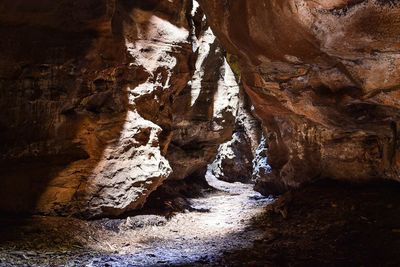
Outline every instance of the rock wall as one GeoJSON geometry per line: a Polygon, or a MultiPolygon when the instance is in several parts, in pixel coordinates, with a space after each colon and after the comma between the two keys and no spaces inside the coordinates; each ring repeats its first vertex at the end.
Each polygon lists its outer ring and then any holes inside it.
{"type": "Polygon", "coordinates": [[[229,182],[236,182],[251,183],[259,179],[259,173],[263,168],[260,164],[264,161],[268,166],[266,154],[260,156],[259,147],[264,148],[266,144],[262,142],[262,128],[259,120],[254,117],[252,113],[253,108],[248,98],[244,92],[240,89],[239,98],[239,102],[234,131],[230,140],[220,145],[216,157],[213,162],[209,167],[209,169],[214,176],[221,180],[229,182]]]}
{"type": "Polygon", "coordinates": [[[196,1],[184,0],[158,1],[107,0],[93,1],[5,0],[0,5],[0,30],[3,40],[0,44],[0,117],[0,210],[4,212],[87,216],[114,216],[142,207],[149,194],[161,186],[165,180],[177,181],[203,176],[221,144],[234,137],[224,148],[236,156],[220,158],[220,167],[225,170],[220,177],[226,180],[256,177],[258,189],[265,193],[280,192],[320,177],[360,181],[379,178],[399,180],[400,153],[399,36],[398,30],[400,9],[396,1],[270,0],[251,1],[239,0],[201,0],[199,5],[196,1]],[[252,105],[255,115],[262,123],[262,132],[255,124],[249,128],[242,117],[252,105]],[[250,98],[246,112],[239,104],[239,87],[237,79],[250,98]]]}
{"type": "Polygon", "coordinates": [[[172,116],[173,130],[170,147],[166,156],[170,162],[174,171],[168,179],[177,180],[192,176],[204,177],[209,163],[214,158],[219,144],[229,139],[233,131],[238,106],[239,88],[233,73],[225,57],[225,53],[209,27],[204,14],[195,0],[195,5],[192,11],[193,39],[193,49],[196,55],[192,68],[193,75],[186,88],[177,96],[173,106],[172,116]]]}
{"type": "Polygon", "coordinates": [[[207,164],[214,155],[219,144],[225,141],[232,133],[235,111],[234,97],[228,89],[235,85],[226,74],[227,63],[222,50],[203,19],[204,15],[195,2],[187,0],[156,1],[102,0],[90,1],[59,1],[40,0],[31,1],[7,1],[0,3],[0,30],[3,40],[0,44],[0,122],[0,210],[4,212],[83,216],[87,217],[116,216],[142,206],[148,196],[168,178],[181,179],[205,171],[207,164]]]}
{"type": "Polygon", "coordinates": [[[272,169],[271,173],[259,180],[259,186],[265,193],[282,191],[320,177],[357,181],[369,179],[389,179],[400,180],[399,110],[400,106],[399,39],[400,8],[396,1],[299,0],[225,0],[201,0],[200,3],[215,34],[230,54],[230,63],[236,71],[240,73],[243,85],[253,104],[257,115],[262,121],[267,133],[268,159],[272,169]]]}

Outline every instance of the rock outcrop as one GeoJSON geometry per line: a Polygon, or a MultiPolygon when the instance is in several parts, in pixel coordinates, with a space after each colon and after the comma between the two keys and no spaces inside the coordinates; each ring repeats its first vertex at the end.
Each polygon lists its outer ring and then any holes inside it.
{"type": "Polygon", "coordinates": [[[4,0],[0,5],[0,104],[0,210],[4,212],[76,215],[88,217],[115,216],[142,207],[149,195],[168,180],[176,182],[204,176],[220,145],[233,137],[231,141],[222,145],[216,163],[219,177],[227,181],[246,180],[251,176],[257,180],[257,188],[264,193],[280,192],[320,177],[359,181],[379,178],[400,180],[400,101],[399,42],[400,8],[396,1],[304,0],[205,0],[133,1],[127,0],[41,1],[4,0]],[[247,96],[239,94],[238,79],[247,96]],[[262,122],[261,127],[253,116],[262,122]]]}
{"type": "Polygon", "coordinates": [[[98,1],[18,1],[3,1],[0,5],[0,29],[3,40],[0,44],[0,118],[0,210],[5,212],[76,215],[88,217],[115,216],[142,206],[149,194],[161,185],[172,174],[171,179],[180,179],[199,173],[204,173],[207,165],[216,152],[218,145],[228,139],[232,132],[236,106],[232,104],[236,93],[230,89],[236,86],[226,70],[229,66],[224,57],[224,53],[204,20],[204,15],[196,3],[188,0],[178,1],[127,1],[104,0],[98,1]]]}
{"type": "Polygon", "coordinates": [[[400,8],[396,1],[300,0],[262,0],[258,1],[236,0],[201,0],[200,3],[214,32],[224,47],[231,54],[230,63],[240,73],[243,85],[265,129],[268,146],[268,161],[272,168],[271,173],[259,180],[259,186],[265,192],[280,192],[320,177],[357,181],[369,179],[389,179],[400,180],[400,144],[399,140],[400,106],[399,38],[400,8]]]}
{"type": "Polygon", "coordinates": [[[1,116],[1,189],[2,199],[0,203],[2,211],[54,214],[76,214],[88,216],[107,215],[117,215],[127,210],[139,207],[143,204],[147,195],[161,184],[171,172],[169,164],[162,154],[162,149],[167,143],[162,135],[163,130],[155,116],[169,116],[167,112],[162,113],[155,109],[146,113],[148,107],[156,108],[169,102],[168,94],[163,98],[157,98],[161,91],[169,90],[171,94],[182,89],[190,78],[187,53],[191,51],[188,26],[185,11],[190,5],[188,1],[175,1],[161,4],[156,1],[139,4],[126,1],[34,1],[27,4],[23,1],[4,1],[1,6],[2,37],[7,41],[1,43],[1,108],[4,112],[1,116]],[[170,76],[176,69],[180,70],[179,75],[170,76]]]}
{"type": "Polygon", "coordinates": [[[170,162],[174,171],[168,179],[177,180],[192,176],[204,177],[209,163],[215,156],[219,145],[230,138],[233,132],[238,105],[239,95],[239,86],[231,69],[225,58],[225,54],[206,21],[204,14],[197,4],[192,10],[193,40],[193,50],[197,53],[192,67],[193,75],[187,86],[175,99],[172,113],[173,133],[171,139],[171,143],[166,156],[170,162]]]}
{"type": "Polygon", "coordinates": [[[252,107],[243,91],[241,91],[239,95],[239,103],[234,132],[230,140],[220,145],[215,159],[209,167],[209,169],[214,176],[221,180],[229,182],[237,182],[250,183],[260,178],[259,172],[264,168],[260,165],[262,161],[267,164],[267,158],[265,154],[260,155],[260,146],[267,145],[262,140],[262,130],[260,122],[252,114],[252,107]]]}

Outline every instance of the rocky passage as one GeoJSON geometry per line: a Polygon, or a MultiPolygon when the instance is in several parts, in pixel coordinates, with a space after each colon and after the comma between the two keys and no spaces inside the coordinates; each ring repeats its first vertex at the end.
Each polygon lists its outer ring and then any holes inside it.
{"type": "Polygon", "coordinates": [[[27,4],[22,1],[6,1],[0,5],[0,30],[6,41],[0,44],[0,108],[5,111],[0,116],[0,193],[3,197],[0,203],[0,211],[17,214],[26,213],[86,217],[116,216],[142,207],[149,195],[167,180],[182,180],[193,176],[204,177],[208,165],[213,159],[220,144],[230,139],[234,126],[238,103],[239,85],[225,57],[225,53],[208,25],[203,12],[196,1],[120,1],[110,0],[79,2],[81,1],[40,1],[27,4]]]}
{"type": "Polygon", "coordinates": [[[106,219],[98,221],[86,222],[75,219],[43,217],[38,217],[21,221],[17,224],[11,220],[1,220],[0,266],[161,266],[198,265],[211,264],[225,253],[232,250],[250,246],[254,240],[260,236],[261,232],[255,228],[250,226],[252,219],[262,213],[265,206],[273,201],[272,199],[263,197],[252,189],[252,184],[228,183],[218,180],[209,172],[207,179],[212,189],[205,193],[204,197],[191,199],[192,212],[179,213],[168,220],[161,216],[153,215],[141,215],[121,220],[117,219],[112,220],[106,219]]]}
{"type": "Polygon", "coordinates": [[[219,154],[214,162],[216,176],[227,181],[256,179],[256,190],[266,194],[283,192],[319,178],[366,181],[372,179],[399,180],[399,87],[398,24],[399,6],[396,1],[300,0],[225,1],[153,0],[144,2],[127,0],[77,1],[34,1],[29,3],[7,0],[0,5],[0,31],[5,41],[0,44],[0,108],[5,111],[0,116],[0,205],[2,212],[73,216],[89,218],[119,215],[142,207],[151,193],[172,181],[204,177],[209,163],[219,154]],[[250,116],[240,121],[240,112],[250,116]]]}
{"type": "Polygon", "coordinates": [[[399,265],[394,248],[399,248],[398,187],[400,180],[400,2],[396,0],[137,0],[1,0],[0,6],[0,216],[0,266],[68,266],[229,265],[272,266],[399,265]],[[289,191],[270,207],[271,200],[260,195],[278,195],[289,191]]]}
{"type": "Polygon", "coordinates": [[[200,3],[215,34],[230,56],[228,58],[236,73],[240,75],[243,87],[249,96],[258,118],[262,121],[269,149],[268,159],[273,171],[259,180],[257,189],[269,192],[281,192],[322,177],[331,179],[364,181],[372,179],[400,179],[399,126],[400,119],[399,68],[399,2],[374,0],[359,1],[347,0],[263,0],[257,1],[239,0],[201,0],[200,3]]]}
{"type": "Polygon", "coordinates": [[[216,180],[208,175],[208,180],[212,182],[214,189],[202,198],[192,199],[193,211],[179,214],[169,220],[157,215],[143,215],[117,220],[106,219],[89,222],[71,218],[39,217],[24,220],[0,219],[0,266],[183,266],[359,266],[399,266],[400,224],[400,185],[392,182],[373,182],[361,184],[353,184],[329,181],[321,181],[287,193],[273,202],[267,198],[262,198],[247,185],[238,183],[230,184],[216,180]]]}

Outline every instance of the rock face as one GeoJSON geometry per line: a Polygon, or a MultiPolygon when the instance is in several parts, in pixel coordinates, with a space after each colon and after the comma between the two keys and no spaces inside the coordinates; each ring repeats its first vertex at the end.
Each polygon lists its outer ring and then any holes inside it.
{"type": "Polygon", "coordinates": [[[22,212],[93,217],[100,216],[116,216],[126,211],[141,207],[149,194],[157,188],[172,174],[171,179],[182,179],[193,174],[205,172],[206,165],[214,155],[219,144],[225,141],[232,133],[235,111],[233,84],[223,52],[203,19],[204,15],[195,3],[187,0],[155,1],[102,0],[98,1],[18,1],[3,1],[0,5],[0,29],[3,40],[0,44],[0,162],[0,209],[4,212],[22,212]]]}
{"type": "Polygon", "coordinates": [[[190,0],[149,1],[113,0],[61,1],[39,0],[4,0],[0,5],[0,110],[0,210],[6,212],[91,216],[114,216],[142,207],[148,196],[168,179],[175,182],[195,177],[203,177],[219,146],[231,138],[234,130],[234,139],[222,146],[216,163],[220,178],[230,181],[245,180],[251,176],[256,178],[258,189],[265,193],[280,192],[320,177],[360,181],[375,178],[400,180],[400,102],[399,41],[400,9],[396,1],[296,0],[202,0],[198,3],[190,0]],[[235,81],[239,79],[250,100],[239,103],[239,84],[235,81]],[[262,128],[250,114],[254,113],[262,123],[262,128]]]}
{"type": "Polygon", "coordinates": [[[259,170],[261,170],[261,161],[267,163],[267,158],[265,154],[261,156],[258,147],[265,145],[265,142],[261,145],[262,129],[260,123],[252,114],[251,110],[251,106],[246,96],[242,90],[240,93],[238,111],[236,118],[234,133],[231,140],[220,145],[215,160],[209,167],[210,170],[214,176],[221,180],[229,182],[238,182],[249,183],[259,178],[259,170]]]}
{"type": "Polygon", "coordinates": [[[196,53],[192,68],[193,75],[186,88],[177,96],[173,106],[172,117],[173,126],[170,146],[166,156],[170,162],[174,171],[168,179],[177,180],[192,176],[204,177],[209,163],[214,158],[217,151],[218,145],[229,139],[232,134],[238,107],[239,93],[239,88],[234,75],[225,57],[224,52],[208,25],[201,9],[195,4],[192,11],[193,39],[193,49],[196,53]]]}
{"type": "MultiPolygon", "coordinates": [[[[179,60],[191,47],[187,40],[189,35],[187,20],[183,11],[189,7],[189,3],[178,1],[162,4],[150,0],[146,5],[133,4],[128,1],[49,1],[33,1],[27,5],[24,1],[5,1],[1,6],[1,17],[2,33],[6,41],[1,43],[1,109],[6,111],[1,116],[1,193],[3,197],[0,204],[2,210],[13,212],[32,212],[49,214],[115,215],[142,205],[147,195],[161,184],[168,176],[171,171],[168,161],[163,157],[160,148],[166,146],[161,127],[154,123],[157,110],[147,114],[143,107],[153,105],[161,90],[182,90],[189,77],[189,67],[185,58],[179,60]],[[181,73],[171,78],[171,72],[178,67],[181,73]],[[156,52],[151,51],[154,46],[158,48],[156,52]],[[174,87],[168,88],[173,81],[174,87]]],[[[159,106],[169,99],[167,94],[165,99],[159,99],[159,106]]]]}
{"type": "Polygon", "coordinates": [[[271,173],[259,180],[259,186],[265,192],[279,192],[319,177],[359,181],[378,178],[400,180],[400,144],[399,140],[400,106],[399,38],[400,8],[395,1],[303,0],[263,0],[257,1],[235,0],[200,0],[201,5],[215,34],[230,54],[230,64],[240,72],[243,85],[255,108],[257,116],[262,120],[268,145],[268,159],[272,169],[271,173]]]}

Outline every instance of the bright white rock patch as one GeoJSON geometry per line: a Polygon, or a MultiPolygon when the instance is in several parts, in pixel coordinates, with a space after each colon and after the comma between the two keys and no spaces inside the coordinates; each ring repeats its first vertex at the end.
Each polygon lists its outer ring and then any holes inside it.
{"type": "Polygon", "coordinates": [[[267,146],[266,139],[263,134],[260,143],[257,149],[256,150],[255,157],[253,161],[253,179],[257,179],[261,177],[263,173],[270,173],[272,169],[271,170],[271,166],[268,164],[267,151],[267,146]]]}
{"type": "Polygon", "coordinates": [[[216,93],[214,96],[214,100],[213,115],[214,119],[223,119],[224,113],[228,113],[232,114],[236,116],[238,110],[239,100],[239,86],[237,82],[234,74],[230,66],[224,57],[224,62],[221,68],[221,76],[218,82],[218,88],[216,93]]]}
{"type": "Polygon", "coordinates": [[[161,131],[160,127],[152,122],[145,119],[135,110],[130,110],[127,114],[118,142],[109,146],[104,152],[102,159],[99,163],[94,171],[95,175],[91,179],[90,183],[93,188],[94,195],[90,201],[90,205],[95,213],[100,208],[105,209],[119,210],[117,214],[134,205],[141,205],[142,203],[135,203],[158,186],[168,177],[172,170],[167,159],[162,156],[158,142],[158,136],[161,131]],[[139,135],[147,136],[148,140],[147,143],[142,143],[142,140],[136,140],[139,135]]]}
{"type": "Polygon", "coordinates": [[[231,140],[220,145],[218,149],[217,156],[213,162],[209,166],[208,171],[212,173],[218,178],[225,176],[223,170],[222,165],[222,160],[229,159],[233,159],[236,157],[235,153],[232,148],[232,144],[236,142],[240,141],[239,138],[238,133],[234,133],[231,140]]]}
{"type": "Polygon", "coordinates": [[[180,43],[186,43],[189,36],[189,31],[186,29],[177,27],[171,23],[148,12],[136,10],[135,12],[135,18],[139,18],[144,18],[144,22],[149,24],[145,27],[137,27],[138,35],[138,40],[131,40],[127,38],[125,41],[128,51],[134,59],[135,65],[142,66],[150,73],[154,73],[157,68],[161,67],[165,67],[168,69],[173,69],[177,62],[176,58],[171,55],[172,50],[180,43]],[[150,19],[146,18],[150,15],[150,19]]]}
{"type": "Polygon", "coordinates": [[[200,94],[202,87],[202,83],[204,72],[203,64],[205,60],[208,56],[210,52],[211,46],[214,42],[216,38],[212,32],[211,28],[208,28],[198,41],[197,48],[198,46],[198,57],[195,66],[195,72],[191,82],[191,105],[193,106],[200,94]]]}

